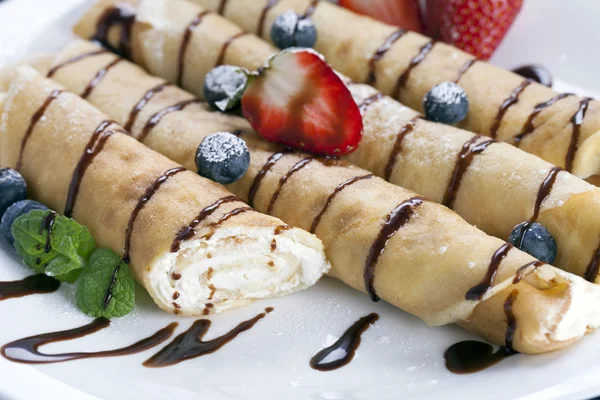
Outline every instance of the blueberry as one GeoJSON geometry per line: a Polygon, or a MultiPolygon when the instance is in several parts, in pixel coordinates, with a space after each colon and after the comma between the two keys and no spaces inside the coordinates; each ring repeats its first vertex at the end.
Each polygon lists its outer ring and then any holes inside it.
{"type": "Polygon", "coordinates": [[[14,238],[11,231],[12,226],[14,221],[20,216],[28,213],[34,210],[47,210],[48,208],[44,205],[36,201],[30,200],[22,200],[15,203],[8,207],[8,208],[2,217],[0,223],[0,228],[6,239],[11,245],[14,243],[14,238]]]}
{"type": "Polygon", "coordinates": [[[317,39],[317,32],[313,21],[309,18],[302,17],[290,10],[279,15],[272,26],[271,31],[271,39],[279,48],[284,49],[292,47],[313,47],[317,39]]]}
{"type": "Polygon", "coordinates": [[[7,208],[18,201],[23,200],[27,198],[27,186],[25,181],[21,174],[15,170],[8,168],[0,169],[0,216],[3,215],[7,208]]]}
{"type": "Polygon", "coordinates": [[[234,134],[226,132],[218,132],[206,137],[198,148],[196,155],[196,164],[200,175],[221,184],[230,184],[240,179],[246,172],[250,163],[250,154],[247,146],[245,142],[234,134]]]}
{"type": "Polygon", "coordinates": [[[426,118],[431,121],[447,124],[455,124],[465,119],[469,110],[469,102],[466,94],[463,88],[457,84],[452,82],[444,82],[435,86],[426,94],[423,102],[423,106],[426,118]]]}
{"type": "Polygon", "coordinates": [[[222,65],[215,68],[208,73],[204,82],[203,92],[205,100],[207,101],[211,108],[224,112],[235,108],[239,103],[248,83],[247,72],[241,68],[229,65],[222,65]]]}
{"type": "Polygon", "coordinates": [[[516,247],[526,252],[541,261],[549,264],[553,263],[557,255],[557,246],[554,238],[543,225],[537,223],[523,222],[516,226],[509,235],[508,242],[512,244],[516,247]]]}

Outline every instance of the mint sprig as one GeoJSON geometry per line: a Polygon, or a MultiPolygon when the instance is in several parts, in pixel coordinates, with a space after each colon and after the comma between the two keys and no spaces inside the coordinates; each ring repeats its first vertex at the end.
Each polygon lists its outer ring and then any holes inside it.
{"type": "Polygon", "coordinates": [[[113,251],[106,249],[98,249],[92,254],[88,266],[81,275],[76,295],[78,308],[86,314],[95,317],[116,318],[126,315],[133,309],[135,302],[135,284],[128,265],[113,251]],[[105,308],[105,300],[110,290],[111,296],[105,308]],[[115,278],[113,283],[113,275],[115,278]]]}
{"type": "Polygon", "coordinates": [[[12,233],[15,239],[15,248],[24,260],[25,264],[39,273],[44,273],[61,281],[71,283],[75,282],[86,264],[87,260],[95,249],[95,242],[88,229],[69,218],[62,216],[56,216],[50,233],[45,227],[45,221],[51,211],[36,210],[21,216],[15,220],[12,226],[12,233]],[[48,239],[50,246],[45,246],[48,239]]]}

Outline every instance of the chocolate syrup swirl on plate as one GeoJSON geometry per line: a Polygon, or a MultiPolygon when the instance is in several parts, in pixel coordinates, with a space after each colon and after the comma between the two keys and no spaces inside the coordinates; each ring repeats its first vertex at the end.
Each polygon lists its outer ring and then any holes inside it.
{"type": "Polygon", "coordinates": [[[492,144],[496,143],[496,141],[492,139],[477,143],[482,136],[474,136],[464,144],[458,155],[454,170],[451,179],[444,196],[442,204],[452,209],[463,177],[475,157],[480,154],[492,144]]]}
{"type": "Polygon", "coordinates": [[[177,82],[177,86],[182,87],[183,78],[184,74],[185,62],[185,55],[192,35],[194,30],[203,20],[206,15],[210,13],[210,11],[203,11],[194,18],[186,28],[181,43],[178,58],[178,70],[176,82],[177,82]]]}
{"type": "Polygon", "coordinates": [[[321,220],[323,215],[325,214],[333,200],[335,199],[338,194],[348,187],[362,180],[374,178],[374,174],[368,174],[366,175],[354,177],[344,182],[336,187],[335,189],[327,199],[325,203],[319,212],[315,217],[311,225],[310,232],[314,234],[321,220]]]}
{"type": "Polygon", "coordinates": [[[380,256],[382,256],[389,241],[397,232],[401,228],[408,222],[414,213],[415,209],[423,204],[425,200],[420,197],[414,197],[400,204],[392,210],[386,218],[380,231],[370,250],[365,264],[364,275],[365,287],[372,301],[380,301],[376,293],[374,286],[375,268],[380,256]]]}
{"type": "Polygon", "coordinates": [[[18,298],[36,294],[46,294],[55,292],[60,286],[60,281],[57,280],[44,274],[36,274],[17,281],[0,282],[0,301],[14,298],[18,298]]]}
{"type": "Polygon", "coordinates": [[[397,82],[397,84],[393,92],[393,97],[397,99],[400,95],[402,90],[406,84],[408,80],[413,69],[417,67],[426,57],[431,51],[436,43],[435,40],[432,40],[427,43],[421,47],[419,53],[411,60],[409,65],[406,69],[400,76],[397,82]]]}
{"type": "Polygon", "coordinates": [[[504,305],[504,309],[507,321],[507,330],[505,336],[505,345],[500,347],[495,352],[492,345],[477,341],[464,341],[453,345],[447,349],[444,355],[446,368],[450,371],[457,374],[468,374],[478,372],[494,365],[512,355],[518,354],[513,348],[513,341],[517,326],[517,321],[513,311],[513,306],[518,294],[518,290],[513,290],[508,297],[504,305]]]}
{"type": "Polygon", "coordinates": [[[184,361],[210,354],[215,352],[234,339],[240,334],[252,328],[256,323],[262,319],[274,309],[268,307],[264,312],[249,320],[242,322],[227,333],[211,340],[205,341],[203,339],[212,324],[210,320],[202,319],[195,321],[191,327],[186,331],[178,336],[170,343],[149,359],[142,364],[146,367],[156,368],[174,365],[184,361]]]}
{"type": "MultiPolygon", "coordinates": [[[[154,181],[153,183],[138,200],[137,203],[132,212],[129,219],[125,237],[124,253],[121,260],[124,264],[129,264],[130,260],[131,240],[135,222],[140,212],[162,186],[172,177],[182,172],[186,171],[186,169],[182,167],[176,167],[168,170],[154,181]]],[[[106,291],[103,304],[105,309],[107,308],[110,301],[112,299],[113,289],[117,279],[117,275],[121,267],[121,262],[114,268],[111,277],[111,281],[109,286],[106,291]]]]}
{"type": "Polygon", "coordinates": [[[395,42],[403,36],[407,31],[403,29],[398,29],[386,38],[383,44],[375,51],[374,55],[370,58],[369,63],[369,71],[367,77],[367,79],[365,83],[372,86],[376,86],[376,66],[377,62],[381,60],[391,48],[395,42]]]}
{"type": "Polygon", "coordinates": [[[196,218],[187,225],[181,228],[178,232],[171,246],[171,252],[175,252],[179,251],[182,242],[190,239],[194,237],[196,233],[196,227],[216,211],[224,204],[242,201],[236,196],[229,196],[220,199],[203,209],[196,218]]]}
{"type": "Polygon", "coordinates": [[[267,214],[271,214],[274,206],[281,193],[281,191],[291,176],[292,176],[296,173],[301,170],[315,159],[312,157],[308,157],[301,160],[294,165],[279,181],[278,187],[274,193],[271,199],[267,208],[267,214]]]}
{"type": "Polygon", "coordinates": [[[134,7],[125,3],[123,3],[107,8],[98,21],[95,34],[92,40],[97,40],[105,46],[111,48],[124,57],[131,58],[131,33],[136,17],[136,11],[134,7]],[[111,28],[115,26],[120,26],[120,39],[118,48],[112,48],[108,40],[108,36],[111,28]]]}
{"type": "Polygon", "coordinates": [[[109,53],[106,49],[99,49],[93,51],[87,52],[71,58],[51,68],[47,74],[47,78],[52,78],[59,70],[69,65],[77,63],[85,59],[109,53]]]}
{"type": "Polygon", "coordinates": [[[486,274],[482,281],[467,292],[465,296],[466,300],[481,300],[485,294],[492,286],[493,282],[501,263],[513,247],[510,243],[504,243],[493,255],[486,274]]]}
{"type": "Polygon", "coordinates": [[[47,354],[39,351],[40,347],[47,344],[81,338],[97,332],[110,326],[110,320],[103,318],[99,318],[90,323],[78,328],[62,331],[37,335],[14,341],[3,346],[0,350],[1,354],[7,359],[18,363],[31,364],[46,364],[64,362],[90,358],[96,358],[115,357],[129,355],[141,352],[154,347],[162,343],[171,337],[178,324],[172,323],[154,334],[129,346],[118,349],[94,352],[81,352],[54,354],[47,354]]]}
{"type": "Polygon", "coordinates": [[[532,112],[529,116],[524,125],[522,129],[522,132],[514,137],[515,144],[518,148],[523,139],[532,133],[535,129],[534,122],[536,117],[545,109],[553,105],[557,102],[563,99],[574,95],[571,93],[564,93],[556,96],[544,102],[537,104],[532,112]]]}
{"type": "Polygon", "coordinates": [[[45,100],[38,110],[32,115],[29,126],[22,139],[19,155],[16,166],[16,170],[20,170],[22,166],[23,158],[24,151],[28,141],[35,127],[39,121],[44,115],[47,109],[52,103],[56,99],[64,92],[61,90],[53,90],[50,94],[45,100]]]}
{"type": "Polygon", "coordinates": [[[361,342],[361,335],[380,318],[377,313],[373,313],[361,318],[357,321],[332,345],[321,350],[312,357],[310,361],[310,365],[313,369],[321,371],[331,371],[342,367],[350,363],[354,357],[357,349],[361,342]]]}
{"type": "Polygon", "coordinates": [[[533,81],[526,79],[513,90],[508,98],[504,100],[499,109],[496,115],[490,130],[489,136],[495,139],[502,121],[506,113],[510,107],[518,102],[521,94],[533,81]]]}
{"type": "Polygon", "coordinates": [[[103,149],[107,141],[115,132],[107,129],[116,122],[109,120],[105,120],[96,128],[85,148],[83,153],[74,170],[68,191],[67,200],[65,206],[64,215],[69,218],[72,217],[73,212],[80,186],[81,181],[87,169],[94,159],[103,149]]]}
{"type": "Polygon", "coordinates": [[[130,112],[128,119],[124,127],[126,131],[130,132],[139,114],[152,98],[157,94],[161,92],[166,88],[172,85],[165,82],[158,85],[154,87],[147,91],[130,112]]]}

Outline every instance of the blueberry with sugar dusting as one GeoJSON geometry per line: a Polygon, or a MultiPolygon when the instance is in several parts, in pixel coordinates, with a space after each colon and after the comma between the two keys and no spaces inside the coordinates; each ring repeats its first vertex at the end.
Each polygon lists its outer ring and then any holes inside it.
{"type": "Polygon", "coordinates": [[[557,255],[557,246],[554,238],[543,225],[536,222],[523,222],[516,226],[509,235],[508,242],[521,250],[526,252],[541,261],[549,264],[553,263],[557,255]]]}
{"type": "Polygon", "coordinates": [[[205,100],[207,101],[211,108],[224,112],[235,108],[239,104],[248,83],[248,72],[239,67],[228,65],[221,65],[211,70],[207,75],[204,82],[203,92],[205,100]]]}
{"type": "Polygon", "coordinates": [[[315,45],[317,38],[317,31],[312,19],[306,17],[302,17],[290,10],[279,15],[272,26],[271,31],[271,39],[279,48],[284,49],[292,47],[304,47],[311,48],[315,45]]]}
{"type": "Polygon", "coordinates": [[[196,164],[200,175],[221,184],[230,184],[240,179],[247,172],[250,162],[250,154],[247,146],[244,140],[231,133],[225,132],[219,132],[207,136],[199,146],[196,155],[196,164]]]}
{"type": "Polygon", "coordinates": [[[15,220],[22,215],[27,214],[32,211],[37,210],[46,210],[49,208],[37,201],[29,200],[21,200],[8,207],[1,219],[0,224],[0,228],[7,241],[12,245],[14,244],[14,238],[12,234],[12,226],[15,220]]]}
{"type": "Polygon", "coordinates": [[[469,103],[468,98],[463,88],[459,85],[453,82],[443,82],[433,87],[426,95],[423,102],[423,106],[426,118],[431,121],[447,124],[455,124],[465,119],[469,110],[469,103]]]}
{"type": "Polygon", "coordinates": [[[0,216],[2,216],[9,206],[10,206],[18,201],[23,200],[27,198],[27,185],[22,175],[16,170],[8,168],[0,169],[0,216]]]}

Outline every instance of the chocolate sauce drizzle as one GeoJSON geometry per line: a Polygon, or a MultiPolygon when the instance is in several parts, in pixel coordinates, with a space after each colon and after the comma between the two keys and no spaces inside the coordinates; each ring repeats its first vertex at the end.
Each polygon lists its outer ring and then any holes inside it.
{"type": "Polygon", "coordinates": [[[458,72],[456,77],[453,82],[457,84],[459,83],[459,82],[467,71],[479,60],[476,59],[469,59],[461,67],[458,72]]]}
{"type": "Polygon", "coordinates": [[[232,36],[224,43],[222,47],[215,66],[218,66],[223,65],[227,51],[231,44],[237,39],[244,36],[249,35],[249,33],[247,32],[242,31],[232,36]]]}
{"type": "Polygon", "coordinates": [[[249,191],[248,200],[248,204],[252,207],[254,207],[254,203],[255,197],[265,176],[273,167],[287,152],[278,152],[271,155],[259,173],[256,175],[249,191]]]}
{"type": "Polygon", "coordinates": [[[530,79],[538,83],[548,87],[552,87],[553,83],[553,79],[551,74],[545,67],[538,65],[526,65],[518,68],[513,69],[513,72],[525,78],[530,79]]]}
{"type": "Polygon", "coordinates": [[[427,43],[421,47],[419,53],[411,60],[409,65],[405,71],[401,74],[397,82],[397,84],[393,92],[393,98],[399,98],[402,90],[406,84],[413,69],[419,65],[426,57],[431,51],[435,45],[436,41],[432,39],[432,40],[427,43]]]}
{"type": "Polygon", "coordinates": [[[87,52],[71,58],[51,68],[47,74],[47,78],[52,78],[59,70],[69,65],[74,64],[85,59],[109,53],[106,49],[99,49],[93,51],[87,52]]]}
{"type": "Polygon", "coordinates": [[[533,81],[526,79],[518,86],[512,91],[510,95],[507,99],[503,101],[496,115],[490,130],[489,136],[495,139],[502,121],[506,113],[510,107],[518,102],[521,94],[533,81]]]}
{"type": "Polygon", "coordinates": [[[225,334],[208,341],[202,340],[212,325],[211,321],[206,319],[202,319],[195,321],[189,329],[178,336],[170,343],[153,356],[143,363],[144,367],[155,368],[170,366],[215,352],[234,339],[240,334],[252,328],[256,323],[262,319],[274,309],[268,307],[264,312],[249,320],[244,321],[225,334]]]}
{"type": "Polygon", "coordinates": [[[384,178],[388,181],[390,180],[396,164],[398,156],[402,150],[402,145],[405,137],[413,131],[417,121],[422,117],[418,116],[411,120],[404,126],[403,126],[398,134],[384,171],[384,178]]]}
{"type": "Polygon", "coordinates": [[[66,204],[65,203],[64,216],[71,218],[79,191],[81,181],[87,169],[94,159],[103,149],[107,141],[114,133],[114,131],[107,131],[111,124],[116,124],[116,122],[111,120],[105,120],[96,128],[87,144],[81,157],[73,172],[72,178],[69,186],[66,204]]]}
{"type": "Polygon", "coordinates": [[[600,244],[594,254],[588,266],[584,275],[585,279],[590,282],[594,282],[600,271],[600,244]]]}
{"type": "Polygon", "coordinates": [[[540,261],[534,261],[524,265],[518,269],[513,280],[513,284],[517,284],[527,275],[532,272],[539,267],[543,265],[544,265],[544,263],[540,261]],[[528,271],[532,266],[535,267],[528,272],[528,271]]]}
{"type": "Polygon", "coordinates": [[[221,0],[220,7],[219,5],[218,12],[220,15],[224,15],[225,10],[228,3],[228,0],[221,0]]]}
{"type": "Polygon", "coordinates": [[[420,197],[414,197],[404,202],[403,202],[393,209],[387,217],[378,236],[374,242],[370,250],[365,264],[364,275],[365,287],[372,301],[377,302],[379,298],[376,293],[374,285],[375,268],[379,258],[384,252],[389,241],[396,233],[400,229],[408,222],[414,213],[415,208],[421,206],[425,200],[420,197]]]}
{"type": "Polygon", "coordinates": [[[2,356],[11,361],[26,364],[47,364],[71,361],[90,358],[97,358],[116,357],[134,354],[150,349],[162,343],[171,337],[178,324],[172,323],[152,335],[129,346],[113,350],[100,351],[96,352],[78,352],[72,353],[50,354],[43,353],[39,351],[39,347],[48,344],[81,338],[97,332],[110,326],[110,320],[103,318],[99,318],[90,323],[78,328],[57,332],[42,334],[21,339],[4,345],[0,350],[2,356]]]}
{"type": "Polygon", "coordinates": [[[45,218],[40,229],[40,234],[42,234],[44,230],[48,232],[47,233],[44,249],[44,253],[50,253],[52,248],[51,243],[51,238],[52,232],[57,215],[57,213],[51,210],[45,218]]]}
{"type": "Polygon", "coordinates": [[[27,277],[21,280],[15,281],[0,282],[0,301],[14,298],[18,298],[36,294],[46,294],[55,292],[60,286],[60,281],[57,280],[44,274],[35,274],[27,277]]]}
{"type": "Polygon", "coordinates": [[[481,282],[467,291],[465,298],[467,300],[481,300],[485,294],[492,286],[493,282],[501,263],[513,247],[510,243],[504,243],[493,255],[486,274],[481,282]]]}
{"type": "Polygon", "coordinates": [[[127,58],[131,58],[131,31],[136,18],[136,11],[134,7],[128,4],[124,3],[107,8],[98,21],[95,34],[92,40],[97,40],[105,46],[110,48],[121,55],[127,58]],[[120,40],[118,48],[112,48],[108,40],[108,36],[109,32],[113,26],[120,26],[120,40]]]}
{"type": "Polygon", "coordinates": [[[186,169],[182,167],[176,167],[168,170],[154,181],[153,183],[138,200],[136,205],[131,214],[126,231],[125,239],[124,252],[121,261],[113,270],[110,284],[106,291],[104,298],[103,305],[106,310],[111,299],[112,299],[113,289],[117,279],[117,275],[121,267],[121,263],[130,264],[130,258],[131,240],[135,222],[138,216],[141,211],[159,189],[172,177],[182,172],[186,171],[186,169]]]}
{"type": "Polygon", "coordinates": [[[171,252],[175,252],[179,251],[180,247],[183,242],[192,238],[196,235],[196,227],[217,210],[224,204],[234,202],[240,202],[241,200],[236,196],[229,196],[220,199],[205,208],[188,225],[181,228],[178,232],[171,246],[171,252]]]}
{"type": "Polygon", "coordinates": [[[579,107],[575,114],[571,117],[571,123],[573,127],[573,130],[569,147],[566,155],[565,164],[565,168],[568,172],[572,171],[575,155],[578,149],[581,131],[581,127],[583,123],[590,101],[594,99],[590,98],[584,98],[580,103],[579,107]]]}
{"type": "Polygon", "coordinates": [[[183,110],[188,106],[192,104],[199,104],[203,101],[196,99],[191,99],[183,101],[177,103],[164,109],[159,111],[152,116],[145,125],[137,139],[138,141],[143,142],[148,135],[157,124],[167,115],[173,112],[177,112],[183,110]]]}
{"type": "Polygon", "coordinates": [[[331,371],[342,367],[350,363],[354,357],[357,349],[361,342],[361,335],[380,318],[377,313],[373,313],[361,318],[357,321],[332,345],[317,352],[310,360],[310,366],[314,369],[320,371],[331,371]]]}
{"type": "Polygon", "coordinates": [[[81,95],[82,98],[85,99],[91,95],[92,91],[100,84],[106,75],[109,71],[123,60],[119,57],[112,61],[104,67],[99,70],[93,78],[88,84],[85,89],[81,95]]]}
{"type": "Polygon", "coordinates": [[[162,83],[147,91],[130,112],[129,116],[124,128],[127,132],[131,132],[131,130],[136,121],[139,114],[152,98],[157,94],[163,91],[167,87],[172,86],[168,83],[162,83]]]}
{"type": "Polygon", "coordinates": [[[25,133],[22,139],[19,155],[16,165],[16,170],[20,170],[22,166],[23,156],[26,145],[35,127],[39,121],[44,115],[47,109],[54,100],[60,96],[64,92],[61,90],[53,90],[40,107],[32,116],[28,128],[25,133]]]}
{"type": "Polygon", "coordinates": [[[211,229],[212,227],[212,232],[205,236],[207,240],[211,238],[216,228],[224,223],[230,219],[234,217],[247,212],[254,211],[254,209],[250,207],[241,207],[233,210],[227,213],[223,216],[216,222],[210,224],[211,229]]]}
{"type": "Polygon", "coordinates": [[[271,214],[276,201],[279,198],[281,191],[289,179],[289,178],[315,160],[313,157],[306,157],[298,162],[279,180],[279,184],[277,189],[274,193],[271,199],[267,208],[267,214],[271,214]]]}
{"type": "Polygon", "coordinates": [[[476,142],[482,137],[478,135],[468,140],[463,146],[457,157],[457,161],[449,184],[445,193],[442,204],[452,209],[464,175],[475,157],[480,154],[492,144],[496,143],[496,140],[491,139],[478,143],[476,142]]]}
{"type": "Polygon", "coordinates": [[[376,86],[376,66],[377,62],[381,60],[391,48],[395,42],[403,36],[407,31],[403,29],[398,29],[391,34],[387,37],[382,45],[375,51],[374,55],[370,58],[369,63],[369,71],[367,77],[367,79],[365,83],[372,86],[376,86]]]}
{"type": "Polygon", "coordinates": [[[319,212],[315,217],[311,225],[310,232],[314,234],[323,216],[328,209],[330,205],[337,195],[345,189],[350,186],[362,180],[370,179],[374,177],[373,173],[361,176],[353,177],[337,186],[335,189],[327,199],[325,203],[319,212]]]}
{"type": "Polygon", "coordinates": [[[257,34],[258,38],[263,36],[265,21],[266,23],[266,19],[268,12],[281,0],[269,0],[261,12],[258,24],[257,30],[257,34]]]}
{"type": "Polygon", "coordinates": [[[505,345],[500,347],[494,353],[494,348],[489,344],[477,341],[465,341],[457,343],[448,348],[444,355],[446,368],[450,371],[456,374],[468,374],[478,372],[494,365],[512,355],[519,354],[513,348],[513,341],[517,326],[517,321],[513,311],[513,306],[518,294],[518,290],[513,290],[508,297],[504,305],[504,311],[507,318],[507,330],[505,336],[505,345]]]}
{"type": "Polygon", "coordinates": [[[378,92],[368,97],[362,102],[358,105],[360,112],[364,114],[370,105],[376,102],[385,97],[381,92],[378,92]]]}
{"type": "Polygon", "coordinates": [[[177,86],[182,87],[182,83],[184,74],[185,64],[185,55],[192,35],[194,30],[203,20],[205,15],[209,14],[211,11],[203,11],[194,18],[186,28],[181,42],[178,58],[178,70],[176,82],[177,82],[177,86]]]}
{"type": "Polygon", "coordinates": [[[564,93],[556,96],[544,102],[537,104],[525,123],[520,134],[516,135],[514,138],[515,146],[518,147],[523,139],[529,135],[534,132],[535,128],[534,123],[536,117],[545,109],[553,105],[557,102],[563,99],[575,95],[571,93],[564,93]]]}
{"type": "Polygon", "coordinates": [[[312,0],[308,7],[303,16],[303,18],[311,18],[314,14],[319,4],[319,0],[312,0]]]}

